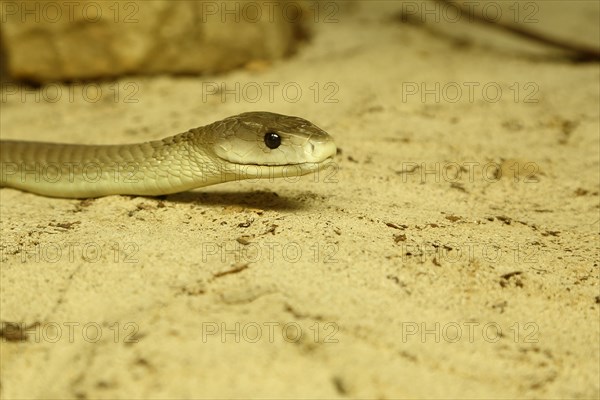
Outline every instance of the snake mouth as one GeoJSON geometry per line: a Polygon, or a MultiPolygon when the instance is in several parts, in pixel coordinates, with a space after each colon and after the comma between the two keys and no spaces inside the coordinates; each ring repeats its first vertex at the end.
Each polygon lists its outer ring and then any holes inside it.
{"type": "Polygon", "coordinates": [[[260,164],[256,163],[256,164],[252,163],[246,164],[236,164],[242,166],[254,166],[258,167],[277,168],[288,168],[303,167],[307,167],[322,166],[331,162],[333,162],[333,156],[331,156],[321,161],[309,162],[288,163],[284,164],[260,164]]]}
{"type": "Polygon", "coordinates": [[[275,164],[270,164],[248,163],[236,163],[233,165],[244,166],[268,167],[283,167],[281,168],[298,166],[315,165],[322,165],[333,161],[333,157],[329,157],[321,161],[315,162],[301,162],[297,163],[275,164]]]}
{"type": "Polygon", "coordinates": [[[284,178],[292,178],[305,175],[312,173],[318,174],[322,170],[329,167],[333,162],[333,157],[329,157],[321,161],[317,162],[294,163],[281,165],[261,164],[231,164],[233,168],[228,168],[232,178],[227,180],[284,178]]]}

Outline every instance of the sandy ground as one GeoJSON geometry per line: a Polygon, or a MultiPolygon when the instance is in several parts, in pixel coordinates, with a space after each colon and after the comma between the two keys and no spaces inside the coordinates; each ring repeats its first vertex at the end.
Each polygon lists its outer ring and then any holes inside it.
{"type": "MultiPolygon", "coordinates": [[[[323,173],[298,179],[232,183],[161,198],[114,196],[85,201],[46,198],[9,189],[1,189],[1,319],[4,323],[0,383],[1,398],[450,398],[599,398],[599,381],[599,73],[598,64],[572,64],[560,60],[553,51],[471,24],[429,21],[428,25],[402,24],[392,16],[403,8],[401,3],[344,3],[328,21],[323,13],[314,37],[294,58],[271,65],[259,64],[225,76],[133,78],[102,84],[99,102],[82,95],[82,86],[60,87],[60,101],[46,102],[52,91],[3,96],[1,137],[86,143],[126,143],[161,138],[244,111],[264,110],[306,117],[332,134],[341,152],[334,166],[323,173]],[[233,90],[239,84],[238,94],[213,95],[206,90],[222,84],[233,90]],[[269,82],[279,84],[269,97],[269,82]],[[263,87],[258,98],[250,89],[263,87]]],[[[598,2],[534,3],[535,21],[530,28],[599,46],[598,2]]]]}

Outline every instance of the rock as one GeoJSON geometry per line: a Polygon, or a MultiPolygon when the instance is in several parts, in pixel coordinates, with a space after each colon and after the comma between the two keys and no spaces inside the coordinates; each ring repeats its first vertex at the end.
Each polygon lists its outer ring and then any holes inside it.
{"type": "Polygon", "coordinates": [[[85,1],[59,2],[37,1],[0,3],[1,36],[6,72],[10,78],[41,83],[58,80],[68,81],[115,77],[126,74],[155,74],[159,73],[192,74],[223,72],[256,61],[277,59],[293,53],[298,43],[308,33],[309,8],[297,2],[266,2],[238,1],[232,2],[156,0],[152,1],[101,2],[85,1]]]}

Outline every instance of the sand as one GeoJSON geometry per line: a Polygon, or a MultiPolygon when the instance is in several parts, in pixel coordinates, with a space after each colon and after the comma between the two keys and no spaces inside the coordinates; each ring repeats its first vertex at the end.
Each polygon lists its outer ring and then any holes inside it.
{"type": "MultiPolygon", "coordinates": [[[[600,397],[599,248],[599,65],[567,63],[556,51],[471,24],[429,21],[426,25],[401,23],[396,16],[403,4],[393,2],[340,4],[329,21],[322,13],[313,38],[294,57],[273,64],[257,63],[228,75],[195,77],[126,77],[116,82],[52,87],[61,94],[59,101],[49,103],[50,89],[7,95],[2,100],[1,137],[84,143],[125,143],[157,139],[245,111],[263,110],[305,117],[331,133],[340,150],[333,167],[318,175],[269,181],[235,182],[159,198],[113,196],[90,200],[51,199],[6,188],[1,190],[1,359],[0,392],[3,398],[592,398],[600,397]],[[233,92],[211,93],[215,84],[233,92]],[[81,93],[100,88],[99,98],[81,93]]],[[[539,2],[530,28],[600,47],[597,2],[539,2]]]]}

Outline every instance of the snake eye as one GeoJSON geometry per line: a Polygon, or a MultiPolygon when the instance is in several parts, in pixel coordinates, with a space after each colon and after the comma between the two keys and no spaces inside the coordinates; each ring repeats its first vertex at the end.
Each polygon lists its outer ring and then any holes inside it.
{"type": "Polygon", "coordinates": [[[280,135],[275,132],[267,132],[264,137],[264,141],[266,145],[269,149],[275,149],[279,147],[281,143],[281,139],[280,135]]]}

